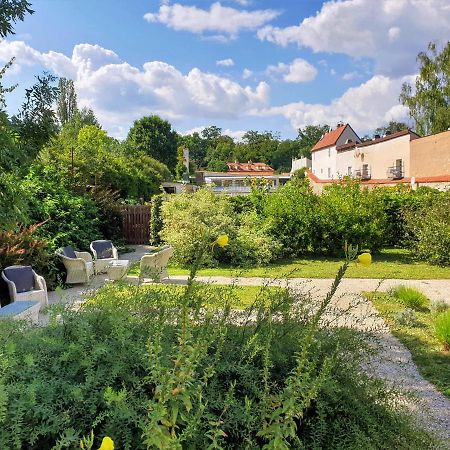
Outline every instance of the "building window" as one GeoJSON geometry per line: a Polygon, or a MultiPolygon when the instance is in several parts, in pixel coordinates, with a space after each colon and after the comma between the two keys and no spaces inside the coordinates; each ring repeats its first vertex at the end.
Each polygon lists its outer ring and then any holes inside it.
{"type": "Polygon", "coordinates": [[[347,175],[350,176],[352,175],[352,168],[353,167],[349,166],[348,167],[347,175]]]}
{"type": "Polygon", "coordinates": [[[331,157],[331,150],[329,147],[328,152],[328,157],[331,157]]]}
{"type": "Polygon", "coordinates": [[[323,168],[321,168],[321,174],[323,174],[323,168]]]}
{"type": "Polygon", "coordinates": [[[331,178],[331,168],[328,168],[328,178],[331,178]]]}

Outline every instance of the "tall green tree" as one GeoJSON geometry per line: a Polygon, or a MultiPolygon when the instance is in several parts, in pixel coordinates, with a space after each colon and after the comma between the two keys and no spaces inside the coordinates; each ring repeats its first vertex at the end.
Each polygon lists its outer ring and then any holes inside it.
{"type": "Polygon", "coordinates": [[[379,127],[375,130],[374,135],[379,135],[381,136],[387,134],[391,134],[408,129],[408,125],[406,123],[402,122],[391,121],[385,126],[383,126],[379,127]]]}
{"type": "Polygon", "coordinates": [[[60,78],[58,85],[57,110],[57,114],[60,124],[63,126],[74,117],[78,110],[77,103],[77,97],[73,81],[69,79],[64,78],[60,78]]]}
{"type": "Polygon", "coordinates": [[[422,135],[426,135],[447,130],[450,126],[450,41],[448,41],[440,53],[436,44],[432,42],[428,46],[428,51],[419,53],[417,59],[420,65],[419,74],[416,79],[414,86],[408,83],[403,83],[400,99],[401,103],[409,108],[409,113],[415,122],[415,128],[418,133],[422,135]]]}
{"type": "Polygon", "coordinates": [[[58,95],[58,89],[55,85],[57,77],[44,72],[44,74],[36,77],[37,81],[32,87],[26,90],[25,99],[20,112],[17,116],[13,118],[13,122],[17,128],[21,138],[22,144],[25,148],[29,158],[34,158],[40,149],[49,141],[51,137],[55,136],[58,130],[57,118],[53,107],[58,95]]]}
{"type": "Polygon", "coordinates": [[[31,8],[31,3],[26,0],[0,0],[0,38],[5,38],[9,34],[14,34],[14,30],[13,25],[19,21],[23,21],[26,14],[33,14],[34,12],[31,8]]]}
{"type": "Polygon", "coordinates": [[[299,128],[298,131],[297,141],[299,142],[300,146],[299,152],[297,156],[311,158],[311,150],[317,142],[321,139],[323,135],[329,131],[330,127],[326,125],[308,125],[303,128],[299,128]]]}
{"type": "Polygon", "coordinates": [[[127,143],[132,147],[165,164],[170,169],[174,170],[177,162],[177,133],[173,130],[171,125],[168,121],[164,120],[158,116],[152,115],[140,119],[135,121],[127,136],[127,143]]]}

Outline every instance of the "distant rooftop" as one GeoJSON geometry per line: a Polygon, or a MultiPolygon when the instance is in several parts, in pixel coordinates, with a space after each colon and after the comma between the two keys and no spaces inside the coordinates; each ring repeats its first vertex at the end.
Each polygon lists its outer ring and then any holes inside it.
{"type": "Polygon", "coordinates": [[[229,172],[274,172],[274,169],[268,165],[264,163],[253,163],[251,160],[246,163],[241,163],[236,161],[234,162],[228,162],[227,164],[229,172]]]}

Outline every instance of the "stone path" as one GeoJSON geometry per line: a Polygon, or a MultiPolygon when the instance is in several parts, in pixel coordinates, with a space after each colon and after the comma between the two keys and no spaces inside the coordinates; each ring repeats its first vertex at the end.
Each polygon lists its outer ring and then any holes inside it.
{"type": "MultiPolygon", "coordinates": [[[[440,393],[420,375],[408,349],[399,342],[390,332],[384,321],[378,314],[372,304],[360,296],[361,292],[378,290],[385,291],[394,286],[402,284],[418,288],[432,300],[443,300],[450,303],[450,280],[399,280],[347,279],[343,280],[336,293],[332,306],[333,312],[330,316],[331,320],[337,317],[346,324],[366,332],[370,332],[379,351],[367,364],[367,371],[386,380],[394,386],[411,392],[417,397],[416,401],[404,398],[408,408],[417,416],[420,423],[450,442],[450,400],[440,393]],[[347,310],[351,306],[351,315],[347,310]]],[[[260,286],[264,284],[281,285],[288,283],[292,289],[312,295],[312,298],[320,298],[327,293],[332,283],[333,279],[304,279],[300,278],[270,281],[263,278],[198,277],[199,282],[222,284],[234,284],[240,286],[260,286]]],[[[66,290],[61,294],[54,292],[49,293],[49,303],[70,303],[76,305],[84,301],[84,297],[105,284],[106,276],[96,276],[89,286],[74,287],[66,290]]],[[[132,262],[137,261],[148,251],[148,246],[137,246],[135,252],[121,255],[120,259],[127,259],[132,262]]],[[[172,276],[167,283],[174,284],[185,284],[188,276],[172,276]]],[[[130,277],[128,281],[135,282],[137,277],[130,277]]],[[[46,322],[46,317],[42,316],[41,324],[46,322]]]]}

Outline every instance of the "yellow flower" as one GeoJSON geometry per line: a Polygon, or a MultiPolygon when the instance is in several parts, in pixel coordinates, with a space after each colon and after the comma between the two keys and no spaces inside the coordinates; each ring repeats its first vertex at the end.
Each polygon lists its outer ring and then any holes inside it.
{"type": "Polygon", "coordinates": [[[361,254],[357,257],[358,262],[362,265],[367,267],[371,265],[372,261],[372,257],[371,254],[366,252],[361,254]]]}
{"type": "Polygon", "coordinates": [[[103,438],[102,443],[99,449],[100,450],[114,450],[114,444],[113,440],[109,437],[107,436],[103,438]]]}
{"type": "Polygon", "coordinates": [[[215,243],[221,247],[226,247],[229,243],[229,239],[228,235],[221,235],[216,239],[215,243]]]}

